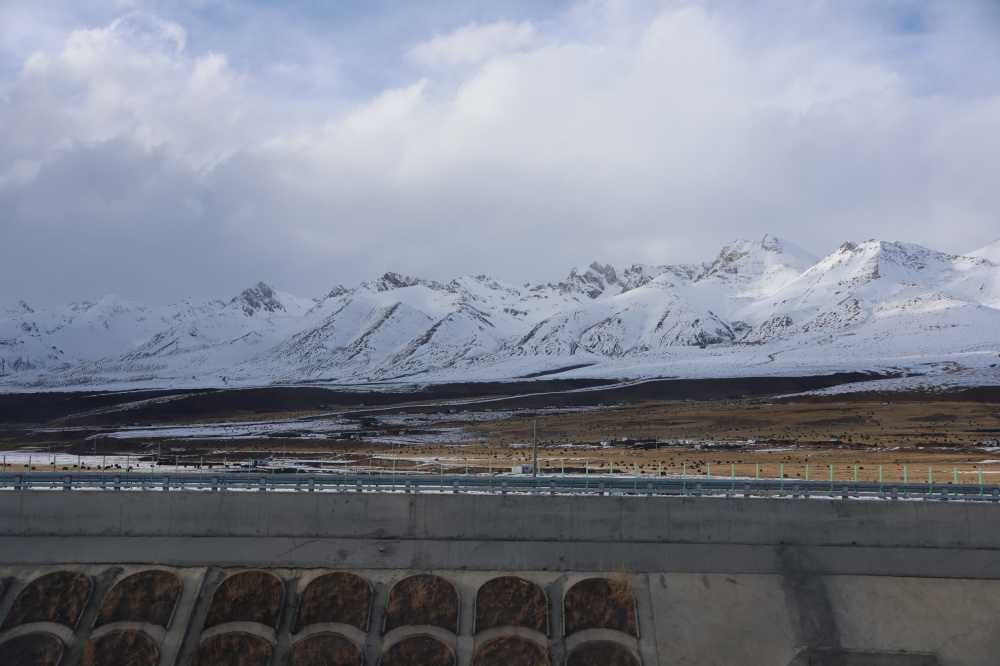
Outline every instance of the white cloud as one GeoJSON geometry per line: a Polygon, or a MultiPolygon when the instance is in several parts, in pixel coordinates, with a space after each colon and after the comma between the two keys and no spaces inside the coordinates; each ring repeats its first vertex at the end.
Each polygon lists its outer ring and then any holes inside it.
{"type": "Polygon", "coordinates": [[[493,23],[483,24],[475,23],[464,26],[444,35],[438,35],[413,47],[409,52],[409,57],[415,62],[426,67],[437,68],[476,64],[500,54],[514,52],[527,48],[536,42],[538,36],[535,26],[529,22],[498,21],[493,23]]]}
{"type": "MultiPolygon", "coordinates": [[[[708,1],[676,3],[640,13],[587,2],[545,23],[475,23],[396,55],[406,82],[361,99],[288,94],[257,70],[234,60],[223,43],[197,42],[178,22],[145,14],[67,33],[59,46],[27,54],[17,75],[0,85],[0,177],[0,280],[25,296],[59,299],[135,288],[137,297],[173,298],[192,293],[218,295],[262,277],[307,294],[393,269],[445,278],[460,272],[490,272],[506,278],[552,278],[589,259],[657,262],[702,260],[730,238],[776,232],[822,253],[846,238],[906,238],[958,252],[996,237],[1000,197],[988,166],[1000,152],[1000,69],[996,23],[935,13],[931,29],[903,34],[837,3],[809,3],[795,13],[784,3],[759,3],[761,15],[708,1]],[[976,55],[959,56],[963,42],[980,45],[976,55]]],[[[322,71],[324,60],[304,65],[322,71]]]]}

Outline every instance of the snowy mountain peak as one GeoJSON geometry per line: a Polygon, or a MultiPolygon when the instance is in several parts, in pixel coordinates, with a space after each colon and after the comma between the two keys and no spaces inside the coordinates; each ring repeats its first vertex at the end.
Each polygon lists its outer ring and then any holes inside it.
{"type": "Polygon", "coordinates": [[[349,293],[350,290],[344,286],[338,284],[333,287],[325,296],[322,300],[328,299],[337,298],[346,294],[349,293]]]}
{"type": "Polygon", "coordinates": [[[444,290],[448,288],[436,281],[410,276],[404,275],[394,272],[387,272],[374,281],[362,283],[362,287],[370,289],[377,292],[384,292],[420,285],[427,287],[434,290],[444,290]]]}
{"type": "Polygon", "coordinates": [[[964,266],[970,267],[983,263],[982,258],[954,255],[930,249],[917,244],[897,241],[883,241],[871,239],[859,244],[844,244],[837,254],[860,261],[873,279],[888,275],[900,280],[924,282],[928,280],[935,280],[940,274],[950,272],[964,266]]]}
{"type": "Polygon", "coordinates": [[[253,316],[257,313],[262,311],[270,313],[285,311],[285,307],[278,298],[276,293],[271,286],[261,281],[252,287],[246,289],[239,295],[231,300],[231,304],[238,306],[246,316],[253,316]]]}
{"type": "Polygon", "coordinates": [[[566,279],[557,285],[560,291],[567,294],[574,293],[580,293],[592,299],[598,298],[612,288],[612,293],[620,293],[622,285],[619,281],[616,270],[609,264],[602,264],[594,260],[582,274],[577,268],[572,269],[566,279]]]}
{"type": "Polygon", "coordinates": [[[589,266],[587,272],[598,275],[608,284],[618,284],[618,277],[614,267],[610,264],[602,264],[594,260],[589,266]]]}
{"type": "Polygon", "coordinates": [[[372,287],[375,291],[382,292],[389,291],[395,289],[413,286],[420,283],[420,279],[409,276],[405,276],[395,272],[386,272],[379,278],[372,283],[372,287]]]}
{"type": "Polygon", "coordinates": [[[743,296],[754,297],[770,294],[792,281],[816,261],[815,257],[792,243],[771,235],[766,235],[758,241],[738,240],[723,247],[718,255],[698,277],[697,281],[710,281],[735,285],[743,296]]]}
{"type": "MultiPolygon", "coordinates": [[[[37,386],[95,385],[101,382],[167,385],[181,377],[192,385],[212,385],[222,377],[248,384],[325,377],[348,382],[420,377],[424,380],[514,377],[558,367],[587,365],[587,372],[675,375],[767,368],[885,367],[891,357],[902,368],[933,358],[995,363],[1000,347],[1000,267],[983,257],[949,255],[909,243],[872,240],[846,243],[819,261],[790,242],[768,235],[758,240],[729,243],[711,262],[673,265],[632,264],[622,270],[597,261],[557,283],[514,286],[484,275],[460,276],[444,284],[391,272],[357,287],[336,286],[322,299],[301,299],[258,282],[231,300],[146,306],[113,296],[66,306],[36,309],[23,302],[0,313],[0,359],[8,372],[0,385],[37,386]]],[[[988,256],[997,243],[972,254],[988,256]]]]}
{"type": "Polygon", "coordinates": [[[782,252],[786,244],[787,243],[780,238],[769,234],[765,234],[760,241],[760,247],[766,251],[775,252],[782,252]]]}

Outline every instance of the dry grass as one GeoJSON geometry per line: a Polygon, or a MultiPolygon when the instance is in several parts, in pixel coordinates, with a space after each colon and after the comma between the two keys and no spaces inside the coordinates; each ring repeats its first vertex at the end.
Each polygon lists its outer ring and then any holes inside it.
{"type": "Polygon", "coordinates": [[[444,644],[430,636],[421,635],[405,639],[395,644],[384,653],[379,666],[455,666],[456,658],[452,650],[444,644]]]}
{"type": "Polygon", "coordinates": [[[88,601],[92,587],[91,579],[83,574],[63,571],[44,575],[34,580],[25,587],[18,596],[3,625],[5,629],[32,622],[47,621],[75,628],[88,601]]]}
{"type": "MultiPolygon", "coordinates": [[[[849,480],[878,481],[880,465],[882,481],[926,481],[929,474],[935,483],[978,483],[981,469],[984,484],[1000,484],[1000,465],[986,462],[1000,457],[979,447],[1000,438],[1000,404],[986,402],[901,397],[897,400],[821,398],[774,402],[760,400],[653,402],[612,408],[538,416],[537,421],[541,442],[540,469],[551,473],[568,472],[598,474],[621,473],[648,475],[699,475],[826,480],[849,480]],[[668,442],[658,446],[622,443],[622,439],[668,442]]],[[[461,426],[476,439],[459,450],[447,445],[410,446],[401,452],[408,456],[441,460],[450,470],[509,471],[511,465],[530,462],[531,450],[527,448],[534,418],[529,415],[488,422],[464,422],[460,415],[444,426],[461,426]]],[[[360,456],[385,453],[385,447],[356,446],[348,452],[360,456]]]]}
{"type": "Polygon", "coordinates": [[[488,642],[477,650],[473,659],[472,666],[550,666],[552,662],[549,652],[530,641],[516,637],[501,637],[488,642]]]}
{"type": "Polygon", "coordinates": [[[492,579],[479,588],[476,600],[476,622],[475,629],[477,633],[494,627],[505,626],[518,626],[533,629],[544,634],[548,634],[548,604],[544,591],[534,583],[514,576],[506,576],[492,579]]]}
{"type": "Polygon", "coordinates": [[[96,626],[119,621],[145,622],[167,627],[182,589],[181,580],[172,573],[157,570],[136,573],[118,582],[106,596],[99,611],[96,626]]]}
{"type": "Polygon", "coordinates": [[[363,654],[351,641],[344,637],[333,633],[322,633],[310,637],[294,644],[291,649],[288,660],[288,666],[363,666],[363,654]]]}
{"type": "Polygon", "coordinates": [[[567,636],[586,629],[600,628],[617,630],[634,636],[638,636],[634,597],[628,580],[623,577],[612,578],[591,578],[580,581],[567,591],[564,602],[564,618],[565,632],[567,636]]]}
{"type": "Polygon", "coordinates": [[[309,624],[324,622],[344,623],[356,627],[362,631],[367,631],[371,596],[370,586],[364,579],[354,574],[343,572],[335,572],[318,577],[307,586],[300,598],[299,607],[294,631],[297,632],[309,624]]]}
{"type": "Polygon", "coordinates": [[[803,444],[828,444],[832,438],[863,446],[873,445],[911,447],[942,444],[961,446],[1000,436],[1000,404],[985,402],[916,399],[903,396],[894,400],[823,398],[781,401],[749,400],[648,402],[605,409],[506,419],[469,425],[469,430],[497,445],[526,441],[532,420],[537,420],[540,435],[547,442],[597,442],[624,438],[643,439],[690,439],[736,441],[752,438],[797,442],[803,444]]]}
{"type": "Polygon", "coordinates": [[[126,630],[112,632],[94,640],[90,640],[85,644],[81,666],[158,666],[160,659],[160,654],[158,646],[151,638],[141,631],[126,630]]]}
{"type": "Polygon", "coordinates": [[[208,639],[200,645],[193,661],[193,666],[268,666],[273,652],[272,646],[266,640],[249,634],[238,632],[231,632],[218,635],[208,639]]]}
{"type": "Polygon", "coordinates": [[[58,666],[61,660],[65,649],[63,644],[59,638],[51,634],[38,632],[29,634],[12,639],[0,644],[0,664],[24,666],[58,666]]]}
{"type": "Polygon", "coordinates": [[[627,649],[615,643],[608,641],[595,641],[585,643],[574,650],[567,659],[566,666],[639,666],[639,662],[635,658],[627,649]]]}
{"type": "Polygon", "coordinates": [[[276,628],[284,596],[284,586],[281,580],[272,574],[261,571],[245,571],[226,578],[215,592],[205,624],[205,628],[232,621],[252,621],[276,628]]]}
{"type": "Polygon", "coordinates": [[[416,625],[427,625],[436,626],[457,634],[459,617],[459,598],[456,590],[448,581],[437,576],[426,574],[420,574],[405,579],[393,586],[388,598],[385,617],[385,632],[401,626],[416,625]]]}

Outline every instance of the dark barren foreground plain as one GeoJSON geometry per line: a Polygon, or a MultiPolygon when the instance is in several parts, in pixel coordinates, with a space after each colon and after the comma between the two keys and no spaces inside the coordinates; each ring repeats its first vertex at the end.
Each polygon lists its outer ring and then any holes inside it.
{"type": "Polygon", "coordinates": [[[9,459],[6,470],[25,469],[24,452],[33,452],[32,465],[37,469],[111,466],[104,457],[123,455],[144,470],[168,464],[180,467],[253,465],[277,473],[288,470],[393,469],[399,472],[501,472],[529,460],[533,428],[537,428],[542,471],[554,473],[703,474],[825,479],[876,478],[922,480],[1000,483],[1000,386],[945,392],[856,392],[834,395],[807,394],[803,392],[871,378],[867,375],[847,374],[816,377],[668,380],[627,383],[547,380],[351,390],[298,386],[171,392],[0,394],[0,448],[9,459]]]}

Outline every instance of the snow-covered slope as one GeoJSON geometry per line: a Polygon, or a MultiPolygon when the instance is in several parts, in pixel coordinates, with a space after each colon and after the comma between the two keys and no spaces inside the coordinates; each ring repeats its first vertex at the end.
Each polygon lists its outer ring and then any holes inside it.
{"type": "Polygon", "coordinates": [[[1000,238],[992,243],[970,253],[969,256],[971,256],[988,260],[995,264],[1000,265],[1000,238]]]}
{"type": "Polygon", "coordinates": [[[337,286],[319,299],[296,298],[260,283],[227,300],[144,306],[109,295],[99,301],[41,310],[21,301],[0,312],[0,384],[7,387],[240,385],[299,380],[346,382],[496,379],[576,367],[570,374],[617,377],[731,375],[888,368],[996,367],[1000,350],[1000,265],[994,259],[997,243],[967,256],[949,255],[908,243],[876,241],[847,243],[820,260],[783,239],[766,236],[758,241],[737,241],[726,246],[710,262],[675,265],[633,265],[621,268],[596,262],[556,283],[512,285],[486,276],[464,276],[445,283],[388,273],[352,288],[337,286]]]}

